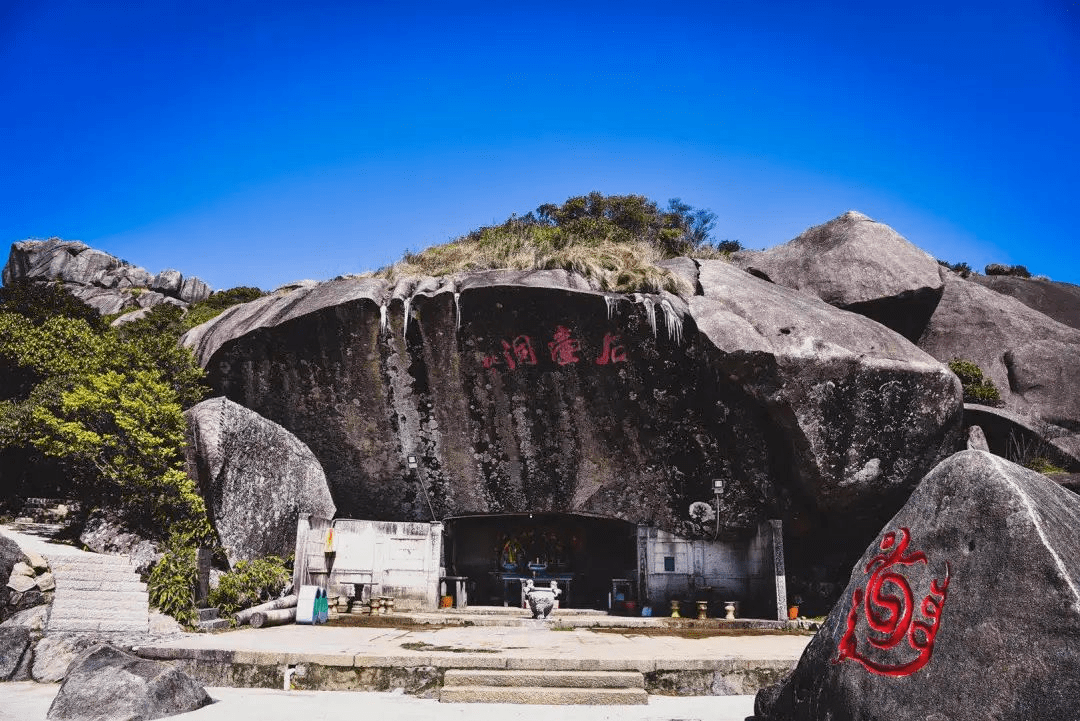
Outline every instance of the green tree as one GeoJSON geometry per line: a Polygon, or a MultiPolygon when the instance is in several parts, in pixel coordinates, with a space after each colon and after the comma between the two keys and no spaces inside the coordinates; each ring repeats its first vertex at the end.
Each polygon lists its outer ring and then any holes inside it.
{"type": "Polygon", "coordinates": [[[204,539],[210,535],[205,506],[192,481],[183,470],[184,421],[180,400],[184,393],[188,400],[198,395],[200,372],[188,353],[163,349],[159,340],[124,341],[114,332],[96,333],[85,320],[56,315],[39,325],[19,313],[0,312],[0,368],[14,368],[28,380],[0,401],[0,447],[30,446],[46,456],[63,459],[83,497],[123,508],[133,524],[159,537],[170,524],[180,528],[193,538],[204,539]],[[162,357],[174,360],[176,368],[160,365],[162,357]]]}

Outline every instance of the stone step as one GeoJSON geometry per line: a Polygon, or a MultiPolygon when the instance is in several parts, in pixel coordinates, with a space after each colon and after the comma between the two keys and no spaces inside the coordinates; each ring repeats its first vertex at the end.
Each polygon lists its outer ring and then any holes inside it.
{"type": "Polygon", "coordinates": [[[140,580],[139,575],[130,569],[109,568],[103,567],[99,569],[87,568],[52,568],[53,572],[58,579],[74,581],[101,581],[112,580],[119,581],[140,580]]]}
{"type": "Polygon", "coordinates": [[[132,606],[143,607],[149,604],[149,594],[145,591],[90,591],[65,593],[59,590],[54,600],[54,608],[80,605],[86,607],[123,607],[132,606]]]}
{"type": "Polygon", "coordinates": [[[125,555],[116,555],[89,553],[60,553],[49,556],[50,562],[59,566],[70,567],[100,567],[111,566],[132,567],[133,565],[129,557],[125,555]]]}
{"type": "Polygon", "coordinates": [[[149,605],[145,603],[141,604],[112,604],[102,603],[88,604],[72,602],[61,604],[54,603],[50,613],[56,617],[79,615],[95,615],[104,617],[119,616],[125,616],[149,613],[149,605]]]}
{"type": "Polygon", "coordinates": [[[210,607],[208,608],[199,608],[196,612],[196,617],[198,622],[218,620],[220,617],[219,609],[215,607],[210,607]]]}
{"type": "Polygon", "coordinates": [[[77,580],[65,579],[58,582],[58,587],[66,591],[78,592],[95,591],[146,592],[147,584],[137,580],[110,581],[104,580],[77,580]]]}
{"type": "Polygon", "coordinates": [[[201,630],[206,631],[228,629],[233,627],[231,620],[218,618],[218,619],[205,620],[196,622],[196,626],[201,630]]]}
{"type": "Polygon", "coordinates": [[[458,669],[447,669],[444,678],[444,686],[536,687],[589,688],[644,688],[644,677],[642,673],[633,671],[618,672],[588,671],[545,671],[458,669]]]}
{"type": "Polygon", "coordinates": [[[61,620],[54,622],[50,620],[48,627],[48,632],[135,632],[144,633],[149,630],[149,620],[139,622],[133,621],[95,620],[61,620]]]}
{"type": "Polygon", "coordinates": [[[467,703],[497,703],[563,705],[643,705],[648,703],[648,695],[644,689],[614,688],[513,687],[501,686],[461,686],[445,687],[440,692],[440,702],[467,703]]]}

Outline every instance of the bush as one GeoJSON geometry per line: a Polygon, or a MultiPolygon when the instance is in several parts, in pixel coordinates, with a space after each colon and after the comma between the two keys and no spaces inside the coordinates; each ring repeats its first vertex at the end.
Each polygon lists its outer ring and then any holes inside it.
{"type": "Polygon", "coordinates": [[[938,264],[958,274],[963,278],[967,278],[971,275],[973,271],[969,264],[965,262],[952,263],[942,260],[938,260],[938,264]]]}
{"type": "Polygon", "coordinates": [[[188,538],[175,534],[167,542],[163,555],[151,571],[148,583],[148,589],[150,605],[187,626],[193,626],[196,618],[195,607],[195,589],[198,581],[196,551],[194,544],[188,538]]]}
{"type": "Polygon", "coordinates": [[[220,579],[217,587],[210,592],[209,602],[211,606],[216,606],[224,616],[278,597],[291,580],[291,573],[284,559],[272,555],[250,561],[239,561],[232,572],[224,574],[220,579]]]}
{"type": "Polygon", "coordinates": [[[948,363],[949,369],[958,376],[962,384],[964,402],[995,406],[1003,405],[999,391],[990,379],[986,378],[981,368],[970,361],[955,358],[948,363]]]}
{"type": "Polygon", "coordinates": [[[1031,274],[1023,265],[1008,265],[996,264],[990,264],[985,267],[985,274],[989,276],[993,275],[1002,276],[1012,276],[1024,278],[1030,278],[1031,274]]]}

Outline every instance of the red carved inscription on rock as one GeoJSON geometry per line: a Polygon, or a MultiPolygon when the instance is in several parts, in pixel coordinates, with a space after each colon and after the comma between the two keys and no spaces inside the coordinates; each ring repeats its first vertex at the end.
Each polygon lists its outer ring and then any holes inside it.
{"type": "Polygon", "coordinates": [[[941,612],[946,599],[949,580],[949,563],[945,564],[944,580],[932,579],[928,593],[919,604],[919,619],[915,612],[915,596],[903,569],[919,564],[928,564],[927,556],[921,551],[906,552],[911,540],[909,528],[901,527],[898,532],[887,532],[880,544],[881,553],[872,558],[863,570],[870,575],[864,587],[854,590],[845,633],[839,644],[835,664],[848,659],[858,662],[873,673],[896,677],[911,675],[929,663],[941,619],[941,612]],[[865,638],[859,638],[860,613],[865,621],[865,638]]]}

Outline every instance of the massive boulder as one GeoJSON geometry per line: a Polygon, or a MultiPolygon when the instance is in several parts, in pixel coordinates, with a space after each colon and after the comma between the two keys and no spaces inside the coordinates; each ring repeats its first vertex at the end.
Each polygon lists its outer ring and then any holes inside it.
{"type": "Polygon", "coordinates": [[[367,277],[300,285],[234,308],[185,335],[216,391],[293,431],[322,461],[339,515],[380,520],[423,520],[475,513],[550,511],[589,513],[652,525],[688,537],[701,532],[688,509],[694,501],[714,502],[712,479],[722,479],[720,534],[749,534],[765,518],[781,516],[803,549],[833,545],[838,535],[855,534],[859,547],[896,510],[921,476],[960,445],[960,384],[946,368],[885,327],[805,295],[757,279],[721,261],[705,261],[696,277],[703,296],[598,293],[584,278],[562,271],[501,271],[393,282],[367,277]]]}
{"type": "Polygon", "coordinates": [[[164,302],[186,305],[204,300],[210,295],[210,288],[198,278],[184,278],[176,271],[164,271],[156,276],[104,252],[94,249],[79,241],[66,241],[54,238],[49,240],[27,240],[14,243],[1,277],[5,286],[20,280],[44,282],[60,281],[68,291],[104,315],[115,314],[123,311],[149,307],[164,302]]]}
{"type": "Polygon", "coordinates": [[[790,676],[779,685],[760,691],[755,704],[756,718],[765,721],[884,719],[1015,719],[1024,721],[1077,719],[1080,711],[1080,498],[1037,474],[985,452],[964,450],[941,464],[924,479],[902,510],[890,520],[853,569],[846,590],[790,676]]]}
{"type": "Polygon", "coordinates": [[[322,468],[311,450],[286,429],[250,410],[222,397],[204,401],[185,412],[188,429],[188,469],[202,490],[214,525],[231,564],[268,555],[288,556],[294,551],[298,514],[305,513],[331,519],[336,512],[322,468]]]}
{"type": "Polygon", "coordinates": [[[909,242],[890,227],[855,211],[849,211],[831,221],[811,228],[787,243],[764,251],[735,253],[734,263],[760,277],[764,277],[778,284],[816,296],[832,305],[865,315],[900,333],[913,342],[918,340],[941,295],[943,285],[936,260],[909,242]]]}
{"type": "Polygon", "coordinates": [[[1058,322],[1019,301],[947,272],[944,293],[919,343],[920,347],[943,362],[956,357],[977,364],[998,388],[1005,408],[1032,421],[1052,424],[1049,436],[1062,436],[1061,445],[1064,450],[1070,443],[1066,436],[1080,434],[1080,386],[1077,382],[1076,368],[1080,366],[1080,330],[1058,322]]]}
{"type": "Polygon", "coordinates": [[[1063,324],[1080,330],[1080,286],[1041,278],[1026,278],[1014,276],[988,276],[973,274],[967,279],[1002,294],[1013,298],[1063,324]]]}
{"type": "Polygon", "coordinates": [[[136,657],[108,645],[96,645],[79,656],[72,664],[47,714],[47,719],[69,721],[108,721],[114,719],[149,720],[194,711],[213,702],[204,688],[184,672],[168,664],[136,657]]]}

